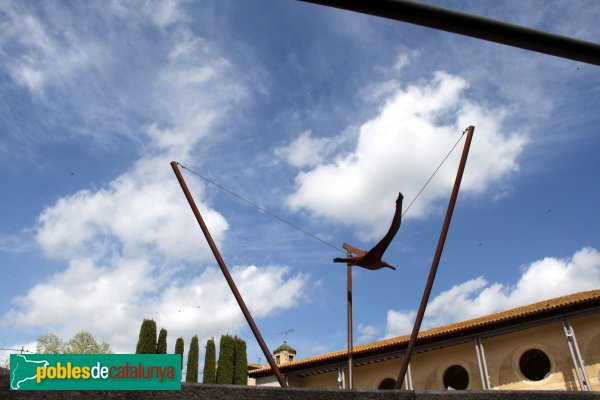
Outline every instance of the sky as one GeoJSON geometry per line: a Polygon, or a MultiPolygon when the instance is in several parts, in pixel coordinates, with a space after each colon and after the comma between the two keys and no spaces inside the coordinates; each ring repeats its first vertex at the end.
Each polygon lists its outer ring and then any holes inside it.
{"type": "MultiPolygon", "coordinates": [[[[600,286],[600,157],[600,72],[599,67],[398,22],[289,0],[115,1],[103,2],[0,1],[0,266],[0,347],[35,350],[36,338],[51,331],[66,340],[82,329],[91,332],[116,352],[133,353],[143,318],[151,318],[168,331],[168,350],[173,353],[176,337],[184,337],[186,352],[193,334],[202,342],[226,333],[241,335],[248,343],[248,361],[266,363],[206,243],[168,163],[174,160],[327,242],[332,247],[294,229],[185,170],[183,174],[215,240],[270,349],[280,346],[289,328],[288,341],[301,358],[346,348],[346,266],[332,262],[343,242],[369,250],[388,229],[400,191],[406,208],[469,124],[476,128],[453,218],[423,327],[430,328],[600,286]]],[[[464,141],[460,143],[404,217],[400,229],[383,258],[398,270],[353,268],[355,345],[410,332],[436,247],[464,141]]],[[[499,1],[493,2],[437,0],[433,4],[592,42],[600,42],[600,4],[595,1],[499,1]]],[[[6,362],[10,350],[0,351],[0,363],[6,362]]]]}

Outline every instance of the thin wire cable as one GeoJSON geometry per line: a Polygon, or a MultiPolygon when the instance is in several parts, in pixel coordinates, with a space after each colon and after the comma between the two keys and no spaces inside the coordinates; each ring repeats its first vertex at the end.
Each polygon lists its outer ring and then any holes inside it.
{"type": "MultiPolygon", "coordinates": [[[[229,189],[206,177],[178,162],[177,163],[178,165],[204,180],[225,191],[237,198],[275,218],[282,222],[319,241],[326,245],[346,254],[346,252],[338,247],[326,241],[277,215],[237,194],[229,189]]],[[[440,163],[412,201],[402,214],[402,218],[406,214],[436,174],[464,136],[468,129],[467,127],[462,133],[460,137],[440,163]]]]}
{"type": "Polygon", "coordinates": [[[402,214],[402,217],[406,214],[413,204],[424,190],[444,163],[448,158],[453,151],[461,140],[467,131],[468,129],[467,127],[462,133],[460,137],[447,154],[429,178],[409,205],[402,214]]]}
{"type": "Polygon", "coordinates": [[[205,177],[180,163],[178,163],[182,168],[187,170],[206,181],[225,191],[239,199],[247,203],[288,225],[313,238],[345,254],[345,251],[309,232],[277,215],[258,205],[248,200],[237,194],[225,187],[205,177]]]}

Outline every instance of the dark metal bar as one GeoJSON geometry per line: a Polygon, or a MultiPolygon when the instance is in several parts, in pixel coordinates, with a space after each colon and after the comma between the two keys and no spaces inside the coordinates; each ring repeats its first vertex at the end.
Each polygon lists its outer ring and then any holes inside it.
{"type": "Polygon", "coordinates": [[[301,0],[301,1],[353,11],[371,15],[405,22],[454,33],[537,52],[600,66],[600,44],[588,42],[500,21],[428,4],[404,0],[301,0]]]}
{"type": "Polygon", "coordinates": [[[237,302],[270,366],[274,373],[281,387],[287,387],[286,381],[272,357],[270,352],[263,339],[236,285],[231,276],[225,263],[222,258],[218,249],[198,209],[175,160],[170,163],[179,182],[187,200],[196,218],[212,252],[237,302]]]}
{"type": "MultiPolygon", "coordinates": [[[[353,342],[352,301],[352,267],[349,263],[347,266],[347,303],[348,325],[348,389],[353,389],[353,342]]],[[[352,255],[348,254],[348,258],[352,255]]]]}
{"type": "Polygon", "coordinates": [[[469,126],[467,135],[453,189],[451,195],[446,215],[440,235],[437,247],[420,305],[412,332],[398,377],[396,385],[396,389],[401,389],[405,376],[416,342],[417,337],[431,292],[443,250],[445,242],[459,190],[467,159],[474,131],[474,126],[469,126]]]}

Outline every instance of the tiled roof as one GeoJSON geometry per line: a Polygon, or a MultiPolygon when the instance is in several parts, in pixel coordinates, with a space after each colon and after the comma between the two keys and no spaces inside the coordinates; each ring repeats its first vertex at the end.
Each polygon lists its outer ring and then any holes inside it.
{"type": "Polygon", "coordinates": [[[264,365],[253,363],[248,363],[248,369],[249,371],[259,369],[264,368],[264,365]]]}
{"type": "MultiPolygon", "coordinates": [[[[544,318],[582,307],[600,306],[600,289],[597,289],[559,297],[504,311],[423,331],[418,334],[417,344],[421,344],[459,337],[464,335],[507,326],[515,323],[524,322],[544,318]]],[[[355,361],[358,357],[390,351],[405,349],[411,335],[404,335],[361,345],[354,346],[354,355],[355,361]]],[[[345,349],[290,362],[280,366],[282,372],[313,367],[324,364],[340,361],[344,361],[347,357],[347,350],[345,349]]],[[[269,375],[273,374],[269,365],[249,372],[250,376],[256,377],[269,375]]]]}

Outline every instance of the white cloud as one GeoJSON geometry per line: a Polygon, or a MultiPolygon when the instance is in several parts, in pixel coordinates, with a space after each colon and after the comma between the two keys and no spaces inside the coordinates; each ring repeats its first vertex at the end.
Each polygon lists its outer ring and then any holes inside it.
{"type": "Polygon", "coordinates": [[[335,151],[340,144],[345,140],[344,137],[328,138],[314,138],[311,131],[305,131],[287,146],[281,147],[275,149],[275,154],[286,161],[291,165],[295,167],[313,167],[323,162],[324,159],[335,151]]]}
{"type": "MultiPolygon", "coordinates": [[[[209,249],[200,237],[197,225],[165,156],[140,160],[133,169],[114,180],[107,187],[95,191],[83,190],[61,199],[53,206],[43,211],[39,219],[38,241],[49,256],[67,260],[87,255],[98,259],[118,253],[125,257],[156,256],[175,262],[184,261],[198,261],[210,255],[209,249]]],[[[226,220],[218,213],[201,202],[202,197],[201,185],[190,185],[207,224],[215,240],[219,243],[228,227],[226,220]]]]}
{"type": "Polygon", "coordinates": [[[399,54],[393,67],[393,72],[400,72],[410,65],[412,61],[420,57],[420,52],[417,48],[413,50],[408,52],[402,52],[399,54]]]}
{"type": "Polygon", "coordinates": [[[357,343],[365,343],[370,341],[376,336],[378,332],[377,328],[371,325],[367,325],[365,324],[359,323],[358,327],[358,331],[360,334],[357,343]]]}
{"type": "Polygon", "coordinates": [[[17,234],[9,235],[0,235],[0,252],[13,253],[25,253],[30,251],[36,247],[33,237],[32,233],[27,229],[17,234]]]}
{"type": "MultiPolygon", "coordinates": [[[[100,340],[107,341],[117,352],[130,352],[134,349],[141,322],[145,318],[152,318],[169,332],[169,346],[174,346],[174,337],[183,336],[187,340],[197,333],[201,339],[227,332],[236,332],[245,326],[245,320],[220,271],[210,267],[190,280],[177,279],[177,269],[171,270],[160,269],[142,258],[132,259],[115,259],[103,267],[89,259],[82,258],[71,261],[68,269],[55,275],[46,282],[35,285],[24,295],[14,300],[16,306],[3,317],[2,323],[24,327],[42,327],[64,338],[70,337],[79,330],[89,330],[100,340]]],[[[260,318],[282,309],[294,307],[302,300],[303,292],[308,276],[301,274],[290,276],[288,268],[277,266],[258,267],[254,266],[236,266],[231,269],[231,273],[253,316],[260,318]],[[271,293],[288,293],[279,301],[272,301],[271,293]]]]}
{"type": "MultiPolygon", "coordinates": [[[[574,253],[571,259],[560,259],[549,257],[533,262],[527,267],[517,283],[511,286],[500,283],[490,283],[481,277],[469,280],[441,293],[430,301],[425,315],[422,330],[505,310],[552,298],[600,287],[600,251],[586,247],[574,253]]],[[[411,332],[416,311],[402,311],[388,310],[386,336],[395,336],[411,332]]]]}
{"type": "Polygon", "coordinates": [[[173,31],[166,65],[153,85],[157,102],[154,106],[160,119],[169,121],[165,124],[152,123],[147,132],[153,144],[161,151],[172,151],[182,162],[192,148],[210,132],[214,124],[226,115],[233,105],[237,104],[247,96],[247,91],[230,62],[222,57],[202,38],[196,35],[187,27],[179,27],[173,31]]]}
{"type": "MultiPolygon", "coordinates": [[[[467,99],[465,92],[468,83],[461,78],[439,71],[431,81],[409,86],[390,97],[377,116],[361,126],[358,141],[354,151],[318,165],[308,171],[300,172],[296,178],[297,189],[288,199],[288,205],[294,210],[305,209],[315,214],[346,224],[360,227],[364,238],[373,238],[382,234],[388,225],[398,191],[402,191],[407,201],[412,199],[467,126],[472,124],[477,127],[461,189],[462,193],[482,193],[494,182],[499,181],[518,169],[517,159],[526,143],[525,135],[518,133],[504,133],[500,126],[505,113],[502,109],[490,110],[467,99]]],[[[453,183],[460,154],[459,148],[447,162],[411,210],[407,217],[422,217],[430,212],[436,200],[448,196],[453,183]]]]}
{"type": "Polygon", "coordinates": [[[162,0],[133,0],[129,1],[113,0],[110,5],[110,10],[120,17],[135,21],[139,19],[145,21],[150,20],[154,24],[160,28],[166,28],[175,24],[188,21],[184,12],[181,8],[182,1],[176,0],[160,1],[162,0]]]}
{"type": "Polygon", "coordinates": [[[403,311],[401,312],[393,310],[389,310],[387,316],[386,337],[398,336],[404,334],[412,332],[414,322],[416,315],[416,311],[403,311]]]}
{"type": "MultiPolygon", "coordinates": [[[[49,82],[60,83],[67,81],[74,74],[93,65],[99,61],[94,55],[103,53],[96,43],[83,40],[67,27],[58,35],[53,32],[24,4],[7,2],[0,5],[0,10],[4,16],[1,27],[0,47],[17,45],[21,47],[21,51],[16,57],[13,53],[10,57],[2,57],[2,61],[8,72],[15,81],[29,89],[34,95],[42,95],[45,87],[49,82]]],[[[0,57],[5,53],[0,51],[0,57]]]]}

